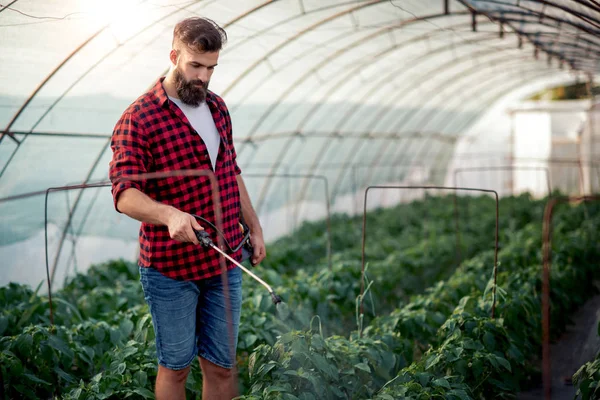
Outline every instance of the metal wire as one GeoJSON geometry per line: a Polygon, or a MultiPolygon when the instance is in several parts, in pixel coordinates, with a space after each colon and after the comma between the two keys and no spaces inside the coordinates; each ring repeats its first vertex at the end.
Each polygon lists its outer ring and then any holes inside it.
{"type": "MultiPolygon", "coordinates": [[[[389,190],[393,189],[408,190],[420,189],[425,190],[453,190],[456,196],[456,190],[481,192],[486,193],[492,193],[495,195],[496,207],[496,214],[494,258],[493,277],[493,299],[492,304],[491,317],[495,319],[496,291],[497,268],[499,225],[499,200],[497,191],[487,189],[460,187],[434,186],[411,186],[383,185],[376,185],[366,187],[364,197],[363,220],[361,259],[361,281],[360,304],[360,313],[364,315],[364,306],[363,302],[364,290],[365,268],[365,253],[366,233],[367,211],[368,194],[371,189],[376,189],[389,190]]],[[[359,334],[362,338],[362,329],[359,334]]]]}

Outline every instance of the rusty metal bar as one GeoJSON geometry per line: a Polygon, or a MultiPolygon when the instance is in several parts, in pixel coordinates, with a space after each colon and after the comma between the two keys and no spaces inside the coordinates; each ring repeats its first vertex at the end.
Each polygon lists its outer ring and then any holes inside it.
{"type": "MultiPolygon", "coordinates": [[[[497,192],[493,190],[474,188],[458,187],[436,186],[415,186],[393,185],[374,185],[366,188],[364,197],[363,216],[362,245],[361,252],[361,282],[360,305],[360,314],[364,314],[363,296],[364,296],[365,253],[367,212],[368,194],[371,189],[380,189],[385,190],[396,189],[405,190],[403,189],[442,190],[459,190],[480,192],[487,193],[491,193],[495,194],[496,208],[495,247],[494,258],[493,281],[493,300],[491,313],[491,317],[495,319],[496,291],[497,267],[499,224],[499,200],[497,192]]],[[[362,329],[359,334],[362,338],[362,329]]]]}
{"type": "MultiPolygon", "coordinates": [[[[211,186],[213,201],[213,206],[215,209],[215,220],[217,228],[222,232],[222,219],[218,184],[213,172],[209,170],[173,170],[175,171],[156,172],[124,176],[118,177],[114,182],[135,181],[161,179],[171,177],[199,177],[204,176],[208,178],[211,186]]],[[[17,196],[13,196],[8,200],[13,200],[17,198],[22,198],[35,196],[45,194],[45,231],[46,253],[46,269],[48,282],[51,321],[53,324],[51,294],[51,286],[52,282],[51,275],[54,276],[55,272],[54,267],[50,275],[48,259],[48,239],[47,234],[48,212],[48,197],[51,192],[57,192],[73,190],[80,190],[90,188],[96,188],[113,186],[111,181],[103,181],[101,182],[80,184],[49,188],[43,191],[32,192],[17,196]]],[[[220,235],[217,235],[218,246],[222,248],[224,244],[223,239],[220,235]]],[[[0,200],[1,201],[8,201],[6,197],[0,200]]],[[[225,272],[226,266],[223,270],[224,262],[221,269],[225,272]]]]}
{"type": "Polygon", "coordinates": [[[552,383],[551,370],[550,327],[550,278],[552,242],[552,220],[554,208],[561,203],[576,201],[577,202],[583,202],[600,201],[600,196],[582,196],[574,197],[556,197],[549,199],[545,206],[543,224],[543,241],[542,245],[543,257],[542,282],[542,359],[543,367],[542,376],[545,400],[551,400],[552,383]]]}
{"type": "Polygon", "coordinates": [[[453,183],[456,187],[457,183],[457,177],[458,173],[463,172],[472,172],[495,171],[503,171],[526,170],[532,170],[543,171],[545,172],[548,197],[550,197],[552,192],[549,168],[545,167],[539,167],[517,166],[486,166],[484,167],[472,167],[458,168],[454,169],[453,174],[453,183]]]}
{"type": "Polygon", "coordinates": [[[292,178],[311,179],[322,180],[324,184],[325,199],[326,207],[327,242],[327,247],[326,252],[329,270],[332,271],[332,243],[331,220],[329,189],[328,177],[321,175],[299,174],[284,173],[280,174],[260,173],[243,173],[242,177],[269,177],[292,178]]]}

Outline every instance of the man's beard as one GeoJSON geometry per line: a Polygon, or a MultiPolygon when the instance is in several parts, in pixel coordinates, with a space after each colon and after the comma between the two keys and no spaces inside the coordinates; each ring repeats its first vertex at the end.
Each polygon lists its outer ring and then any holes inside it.
{"type": "Polygon", "coordinates": [[[177,67],[174,70],[174,76],[177,94],[180,100],[184,103],[193,107],[197,107],[205,101],[208,87],[208,82],[203,82],[200,80],[187,81],[177,67]]]}

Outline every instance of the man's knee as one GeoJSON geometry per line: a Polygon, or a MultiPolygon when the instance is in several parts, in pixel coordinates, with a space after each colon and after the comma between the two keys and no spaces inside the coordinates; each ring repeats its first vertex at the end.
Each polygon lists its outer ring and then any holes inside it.
{"type": "Polygon", "coordinates": [[[159,365],[159,370],[158,372],[161,378],[173,383],[184,383],[188,376],[190,370],[190,366],[180,370],[173,370],[159,365]]]}
{"type": "Polygon", "coordinates": [[[215,364],[200,357],[200,363],[202,370],[203,375],[211,379],[222,381],[226,381],[232,379],[233,375],[233,369],[229,369],[221,367],[215,364]]]}

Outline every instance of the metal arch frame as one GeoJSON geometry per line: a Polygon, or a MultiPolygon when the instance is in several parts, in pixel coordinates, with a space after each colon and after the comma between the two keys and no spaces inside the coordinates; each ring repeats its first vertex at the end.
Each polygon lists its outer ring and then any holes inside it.
{"type": "MultiPolygon", "coordinates": [[[[393,129],[398,129],[399,126],[402,126],[402,122],[403,122],[405,121],[401,121],[393,127],[395,128],[393,129]]],[[[381,153],[379,158],[380,160],[381,158],[381,153]]],[[[413,114],[419,114],[417,113],[419,112],[415,113],[413,114]]],[[[412,119],[412,116],[411,117],[412,119]]]]}
{"type": "MultiPolygon", "coordinates": [[[[277,106],[285,98],[294,90],[307,78],[318,71],[319,68],[325,65],[359,45],[365,43],[374,38],[387,34],[403,27],[408,24],[424,21],[421,19],[412,19],[399,22],[400,23],[383,28],[375,32],[350,43],[322,60],[299,78],[284,91],[267,111],[265,111],[261,117],[253,126],[249,131],[247,137],[251,137],[264,122],[269,115],[277,106]]],[[[432,31],[416,37],[401,43],[396,43],[390,47],[372,56],[375,57],[389,56],[391,52],[406,46],[428,38],[431,36],[432,31]]],[[[427,17],[434,18],[448,17],[444,14],[433,14],[427,17]]],[[[358,70],[361,66],[359,66],[350,70],[346,75],[351,75],[354,71],[358,70]]],[[[466,15],[466,13],[452,15],[466,15]]],[[[457,25],[461,26],[466,25],[463,23],[457,25]]],[[[298,125],[301,130],[303,125],[298,125]]],[[[377,62],[381,62],[380,58],[377,62]]],[[[313,108],[309,113],[315,109],[313,108]]]]}
{"type": "MultiPolygon", "coordinates": [[[[384,146],[382,146],[377,153],[373,159],[374,160],[382,160],[384,155],[387,150],[384,146]]],[[[376,116],[377,120],[381,121],[385,120],[385,118],[389,112],[383,111],[376,116]]],[[[394,96],[396,97],[392,97],[391,102],[394,102],[400,96],[394,96]]],[[[457,61],[451,61],[448,63],[454,63],[457,61]]],[[[378,163],[374,163],[374,168],[377,164],[378,163]]],[[[433,71],[428,71],[429,74],[433,71]]],[[[405,93],[403,92],[402,91],[401,95],[405,93]]],[[[490,62],[488,61],[486,60],[486,62],[490,62]]],[[[437,69],[433,70],[436,71],[437,69]]],[[[470,54],[473,55],[473,53],[470,54]]],[[[478,63],[479,65],[479,60],[478,63]]],[[[374,120],[375,122],[375,117],[374,120]]]]}
{"type": "Polygon", "coordinates": [[[369,0],[369,1],[359,5],[331,15],[303,29],[270,50],[252,64],[232,81],[222,92],[222,96],[226,96],[232,89],[250,73],[271,56],[295,41],[302,36],[320,26],[361,9],[389,1],[387,0],[369,0]]]}
{"type": "MultiPolygon", "coordinates": [[[[490,50],[473,53],[469,53],[467,56],[472,58],[461,57],[458,59],[451,60],[446,63],[431,70],[425,72],[421,75],[431,75],[448,68],[448,64],[454,66],[466,61],[472,61],[478,54],[485,55],[490,54],[490,50]]],[[[396,89],[399,95],[390,97],[392,99],[386,103],[388,104],[392,104],[401,96],[406,96],[419,88],[419,80],[417,79],[407,86],[402,87],[401,90],[397,87],[396,89]]],[[[455,77],[460,77],[467,73],[469,73],[473,70],[478,70],[482,65],[489,64],[501,63],[502,60],[492,59],[494,60],[477,61],[477,64],[467,70],[461,70],[448,78],[449,85],[455,77]]],[[[373,117],[372,121],[375,126],[383,121],[390,111],[384,109],[373,117]]],[[[355,148],[350,151],[348,157],[344,163],[344,165],[349,165],[354,155],[360,148],[355,148]]],[[[382,144],[374,159],[381,159],[383,149],[388,148],[385,144],[382,144]]],[[[339,176],[333,186],[334,190],[333,193],[336,193],[336,188],[343,176],[339,176]]],[[[514,61],[516,58],[511,58],[507,61],[514,61]]],[[[516,60],[523,59],[527,58],[522,56],[516,60]]],[[[508,48],[505,50],[513,50],[508,48]]]]}
{"type": "MultiPolygon", "coordinates": [[[[350,139],[355,138],[364,138],[385,139],[392,140],[401,139],[418,136],[425,137],[431,137],[437,140],[452,142],[456,141],[459,137],[455,135],[451,135],[433,131],[419,131],[398,133],[380,132],[367,131],[359,132],[354,131],[353,134],[344,135],[341,137],[350,139]]],[[[287,132],[271,133],[256,136],[252,138],[241,139],[241,143],[250,143],[254,144],[257,142],[267,141],[273,139],[279,139],[293,137],[307,138],[308,137],[335,138],[340,138],[340,134],[315,131],[291,131],[287,132]]]]}
{"type": "MultiPolygon", "coordinates": [[[[464,6],[473,11],[481,14],[487,17],[492,20],[499,20],[502,22],[502,19],[494,16],[489,15],[486,11],[479,11],[472,5],[465,0],[456,0],[464,6]]],[[[556,21],[561,23],[564,22],[573,26],[593,36],[597,36],[597,32],[590,32],[588,28],[580,26],[569,21],[561,21],[553,17],[549,16],[545,16],[545,18],[556,21]]],[[[510,22],[504,22],[514,31],[521,37],[525,36],[528,41],[533,44],[529,34],[524,32],[519,29],[515,28],[510,22]]],[[[578,69],[575,65],[573,59],[570,64],[573,69],[578,69]]],[[[546,51],[543,47],[541,51],[546,51]]]]}
{"type": "Polygon", "coordinates": [[[1,7],[0,9],[0,13],[7,9],[18,1],[19,0],[14,0],[8,4],[1,7]]]}
{"type": "MultiPolygon", "coordinates": [[[[481,116],[478,114],[473,118],[472,118],[463,124],[465,127],[472,123],[475,120],[481,116]]],[[[496,100],[497,95],[492,101],[485,103],[485,106],[481,108],[486,108],[490,105],[488,104],[493,104],[496,100]]],[[[514,88],[519,86],[520,82],[516,85],[514,85],[509,88],[508,91],[503,91],[502,94],[506,93],[514,88]]],[[[332,203],[335,202],[335,198],[332,194],[332,203]]],[[[423,147],[428,142],[424,140],[423,147]]],[[[544,74],[548,73],[550,71],[544,71],[544,74]]],[[[411,164],[411,162],[406,162],[407,165],[411,164]]],[[[373,169],[378,167],[374,167],[371,171],[375,171],[373,169]]],[[[417,160],[417,157],[412,158],[417,160]]],[[[535,72],[538,69],[534,69],[535,72]]],[[[368,180],[371,177],[367,177],[368,180]]],[[[428,139],[429,138],[424,138],[424,139],[428,139]]],[[[397,148],[401,148],[400,146],[397,148]]],[[[389,174],[388,177],[390,176],[389,174]]]]}
{"type": "MultiPolygon", "coordinates": [[[[545,70],[542,72],[551,73],[555,71],[545,70]]],[[[432,112],[428,113],[431,115],[432,112]]],[[[536,67],[535,65],[532,67],[536,67]]],[[[539,70],[539,69],[540,68],[536,69],[539,70]]],[[[404,121],[399,121],[402,122],[404,121]]],[[[461,128],[464,129],[466,128],[461,128]]]]}
{"type": "MultiPolygon", "coordinates": [[[[325,150],[329,147],[327,143],[325,147],[324,145],[319,152],[318,156],[314,157],[313,166],[309,171],[313,171],[318,168],[319,160],[323,158],[325,150]]],[[[426,61],[431,54],[434,54],[438,52],[430,52],[409,61],[413,64],[411,64],[410,68],[414,68],[417,64],[415,60],[426,61]]],[[[380,84],[386,85],[389,83],[389,79],[397,73],[393,70],[392,73],[383,77],[381,80],[380,84]]],[[[366,95],[372,96],[374,91],[381,89],[381,85],[373,87],[373,89],[366,95]]],[[[396,133],[399,130],[395,127],[389,130],[396,133]]],[[[453,50],[442,47],[439,48],[443,51],[447,50],[453,50]]],[[[503,50],[513,50],[506,46],[503,50]]],[[[396,75],[396,79],[404,75],[396,75]]],[[[388,110],[384,115],[392,111],[393,110],[388,110]]],[[[384,119],[380,114],[380,121],[384,119]]],[[[406,94],[405,92],[401,92],[402,96],[406,94]]],[[[465,45],[465,42],[462,42],[461,45],[465,45]]],[[[348,153],[352,155],[353,151],[348,153]]],[[[413,86],[414,90],[417,86],[413,86]]],[[[466,56],[469,56],[473,53],[471,53],[466,56]]],[[[406,70],[402,71],[406,73],[406,70]]],[[[337,91],[340,88],[336,88],[337,91]]],[[[341,119],[343,122],[344,118],[341,119]]],[[[448,62],[452,63],[453,61],[448,62]]]]}
{"type": "MultiPolygon", "coordinates": [[[[393,52],[415,42],[429,38],[432,34],[428,33],[415,38],[411,38],[408,42],[404,42],[399,44],[394,44],[389,48],[378,53],[378,55],[387,56],[393,54],[393,52]]],[[[302,82],[306,77],[315,72],[317,67],[315,67],[302,76],[279,97],[278,101],[280,101],[284,98],[302,82]]],[[[278,105],[277,101],[274,106],[271,106],[269,110],[263,115],[259,121],[250,132],[248,136],[249,138],[255,132],[269,114],[270,110],[272,110],[278,105]]],[[[279,153],[275,161],[271,170],[271,174],[277,171],[279,165],[287,153],[287,149],[279,153]]],[[[363,66],[360,63],[357,67],[350,70],[338,81],[341,82],[348,76],[352,75],[354,71],[359,69],[363,66]]],[[[262,191],[260,202],[264,201],[264,197],[269,185],[269,180],[267,179],[262,191]]],[[[337,83],[324,98],[326,99],[338,90],[337,83]]],[[[318,104],[306,113],[310,115],[321,105],[318,104]]],[[[308,119],[305,119],[299,126],[299,130],[305,125],[308,119]]],[[[387,32],[394,29],[389,27],[379,32],[387,32]]],[[[356,42],[355,42],[344,49],[344,50],[351,49],[356,42]]],[[[323,64],[333,58],[330,56],[319,65],[323,64]]],[[[287,148],[289,149],[289,145],[293,139],[293,137],[287,144],[287,148]]],[[[409,20],[412,22],[421,22],[421,20],[409,20]]],[[[238,153],[239,154],[243,153],[244,146],[238,153]]],[[[357,42],[362,42],[366,38],[362,38],[357,42]]],[[[477,43],[478,40],[471,41],[477,43]]],[[[381,58],[376,62],[381,62],[381,58]]]]}
{"type": "MultiPolygon", "coordinates": [[[[32,132],[35,128],[48,114],[66,95],[71,89],[77,85],[80,81],[121,47],[118,46],[110,50],[110,51],[93,64],[70,85],[50,106],[35,123],[31,129],[32,132]]],[[[64,228],[59,241],[57,251],[53,262],[52,269],[54,271],[59,261],[62,250],[69,228],[71,227],[72,219],[79,205],[81,199],[84,191],[80,191],[71,208],[64,228]]],[[[101,159],[110,144],[111,138],[108,138],[92,165],[83,183],[89,182],[101,159]]],[[[184,9],[191,6],[203,0],[199,0],[194,3],[192,3],[185,7],[176,10],[161,17],[159,21],[181,12],[186,10],[184,9]]],[[[129,42],[144,32],[152,28],[152,25],[148,25],[126,40],[125,43],[129,42]]],[[[0,177],[11,162],[9,161],[0,173],[0,177]]],[[[10,159],[13,158],[19,147],[17,147],[13,152],[10,159]]],[[[27,137],[26,135],[23,142],[27,137]]]]}
{"type": "MultiPolygon", "coordinates": [[[[392,52],[414,42],[430,38],[432,33],[428,33],[411,39],[407,42],[404,42],[399,44],[395,43],[390,48],[378,53],[381,56],[387,56],[392,54],[392,52]]],[[[279,165],[287,153],[287,149],[279,153],[277,159],[275,160],[273,168],[271,172],[276,172],[278,164],[279,165]]],[[[360,43],[366,39],[362,37],[360,40],[352,43],[344,48],[344,50],[352,49],[356,43],[360,43]]],[[[291,91],[295,89],[295,85],[287,89],[280,97],[281,99],[288,95],[291,91]]],[[[384,34],[398,28],[396,27],[388,27],[377,33],[384,34]]],[[[352,74],[363,66],[359,65],[357,67],[352,69],[343,76],[351,76],[352,74]]],[[[304,78],[308,76],[316,70],[317,66],[300,78],[297,82],[302,82],[304,78]]],[[[315,105],[307,113],[308,116],[319,108],[319,105],[315,105]]],[[[330,92],[323,98],[327,98],[336,90],[330,89],[330,92]]],[[[333,57],[330,56],[319,65],[323,64],[333,57]]],[[[244,146],[239,152],[238,150],[238,155],[243,153],[244,146]]],[[[287,142],[288,147],[292,142],[291,140],[287,142]]],[[[304,124],[300,124],[298,128],[302,128],[304,124]]],[[[343,78],[338,80],[341,82],[346,78],[343,78]]],[[[367,37],[378,36],[376,35],[372,35],[367,37]]],[[[459,24],[460,27],[465,24],[459,24]]],[[[335,84],[334,88],[339,84],[335,84]]]]}
{"type": "MultiPolygon", "coordinates": [[[[279,159],[281,159],[283,157],[280,153],[279,159]]],[[[492,22],[493,22],[493,21],[492,20],[492,22]]]]}
{"type": "MultiPolygon", "coordinates": [[[[5,129],[4,133],[0,133],[0,144],[5,133],[8,133],[13,125],[34,98],[41,90],[54,76],[60,69],[94,39],[100,35],[106,29],[111,25],[107,24],[80,45],[61,62],[44,80],[34,91],[15,114],[5,129]]],[[[120,49],[120,45],[111,50],[101,58],[75,80],[50,106],[36,122],[31,129],[32,132],[37,125],[41,122],[60,100],[62,100],[70,90],[94,69],[116,51],[120,49]]],[[[20,143],[19,141],[17,146],[0,172],[0,180],[19,148],[21,143],[25,141],[28,135],[26,134],[20,143]]],[[[159,21],[169,17],[179,12],[183,11],[187,8],[202,1],[203,0],[197,0],[185,7],[180,8],[160,18],[159,21]]],[[[152,27],[152,25],[148,25],[142,29],[126,41],[126,43],[152,27]]]]}
{"type": "MultiPolygon", "coordinates": [[[[390,55],[393,51],[397,50],[405,45],[404,42],[400,44],[395,44],[391,47],[379,53],[382,55],[390,55]]],[[[276,172],[277,166],[286,155],[286,151],[282,151],[278,156],[278,158],[275,162],[272,172],[276,172]]],[[[338,82],[343,82],[347,76],[351,76],[355,70],[359,69],[363,66],[359,64],[357,67],[349,71],[338,80],[338,82]]],[[[334,85],[323,99],[326,99],[340,89],[339,83],[334,85]]],[[[429,38],[431,34],[427,34],[419,37],[411,39],[409,43],[412,43],[416,39],[423,40],[429,38]]],[[[310,117],[320,106],[321,102],[313,107],[307,113],[310,117]]],[[[460,45],[478,43],[479,41],[483,42],[485,40],[474,40],[467,42],[462,42],[460,45]]],[[[415,58],[416,59],[420,58],[425,59],[430,53],[425,54],[415,58]]],[[[309,119],[304,119],[299,128],[306,124],[309,119]]],[[[397,72],[393,71],[391,75],[395,74],[397,72]]],[[[261,198],[265,196],[265,194],[261,194],[261,198]]],[[[264,188],[263,190],[267,190],[269,188],[264,188]]],[[[268,180],[266,185],[268,187],[268,180]]]]}
{"type": "MultiPolygon", "coordinates": [[[[278,68],[277,71],[288,67],[289,65],[305,56],[306,54],[310,53],[310,49],[304,52],[293,58],[289,61],[278,68]]],[[[380,31],[382,35],[383,34],[388,33],[396,29],[400,29],[395,25],[391,25],[388,27],[386,27],[380,31]]],[[[448,14],[446,15],[454,16],[465,15],[469,12],[455,12],[457,13],[448,14]]],[[[260,87],[261,83],[259,82],[252,88],[248,90],[248,93],[252,93],[256,88],[260,87]]],[[[371,35],[362,38],[354,43],[360,43],[369,38],[371,35]]],[[[331,39],[336,41],[341,38],[343,38],[346,36],[343,34],[331,39]]],[[[401,26],[408,22],[412,20],[405,20],[400,24],[401,26]]],[[[600,43],[591,42],[587,43],[600,46],[600,43]]],[[[552,26],[544,22],[541,22],[542,25],[552,26]]],[[[241,103],[232,108],[234,111],[241,103]]],[[[443,28],[442,30],[454,29],[451,27],[449,28],[443,28]]],[[[428,16],[424,16],[420,19],[427,19],[428,16]]],[[[379,32],[378,33],[372,34],[372,36],[377,36],[379,32]]],[[[463,23],[466,25],[470,26],[470,23],[463,23]]],[[[587,42],[587,39],[579,39],[582,40],[587,42]]],[[[494,21],[489,21],[489,23],[494,23],[494,21]]],[[[459,24],[457,26],[462,26],[463,24],[459,24]]],[[[332,58],[331,54],[328,58],[332,58]]],[[[248,96],[242,96],[243,98],[248,96]]],[[[291,88],[288,88],[289,91],[291,88]]],[[[514,20],[518,22],[520,21],[514,20]]]]}
{"type": "MultiPolygon", "coordinates": [[[[357,41],[353,42],[354,45],[358,43],[362,43],[367,39],[398,29],[403,25],[407,23],[418,22],[440,16],[449,16],[445,14],[441,15],[436,14],[434,15],[420,17],[417,19],[406,20],[402,22],[399,26],[392,26],[386,27],[379,31],[374,34],[364,37],[357,41]]],[[[452,16],[465,15],[469,12],[459,12],[461,13],[448,14],[452,16]]],[[[334,58],[331,54],[326,60],[322,61],[319,65],[323,65],[327,61],[334,58]]],[[[250,137],[256,129],[258,124],[255,124],[255,128],[254,126],[249,135],[250,137]]],[[[347,49],[352,46],[346,46],[346,48],[337,51],[336,53],[347,49]]],[[[426,38],[430,36],[430,32],[422,36],[426,38]]],[[[284,98],[288,94],[281,94],[280,99],[284,98]]],[[[453,28],[451,27],[447,28],[445,27],[440,30],[448,30],[453,28]]],[[[465,40],[465,42],[475,42],[475,40],[465,40]]],[[[305,74],[303,78],[310,75],[311,74],[305,74]]],[[[491,24],[495,23],[494,21],[490,21],[491,24]]],[[[288,91],[293,88],[287,88],[288,91]]],[[[312,70],[316,70],[315,66],[312,70]]],[[[464,24],[459,24],[460,27],[464,24]]],[[[269,110],[266,114],[267,114],[271,111],[269,110]]],[[[405,43],[411,43],[409,42],[402,42],[405,43]]],[[[293,59],[297,61],[297,58],[293,59]]],[[[263,120],[265,117],[263,115],[263,120]]],[[[410,40],[414,40],[414,38],[410,40]]],[[[290,64],[286,64],[286,66],[290,64]]],[[[241,150],[243,151],[243,147],[241,150]]]]}
{"type": "MultiPolygon", "coordinates": [[[[482,108],[488,108],[507,94],[515,88],[520,86],[522,81],[517,81],[517,83],[508,87],[508,89],[504,89],[497,93],[499,94],[494,93],[490,101],[486,102],[482,108]]],[[[466,129],[471,125],[477,121],[481,116],[479,113],[472,118],[468,120],[462,124],[461,130],[466,129]]],[[[547,75],[551,73],[550,71],[544,71],[542,74],[534,76],[534,79],[547,75]]],[[[408,154],[410,154],[410,151],[405,151],[400,155],[403,157],[408,154]]],[[[420,154],[417,154],[417,152],[414,152],[415,156],[411,159],[418,159],[420,154]]],[[[427,143],[423,143],[423,145],[419,151],[420,153],[427,143]]],[[[392,157],[397,159],[397,155],[392,157]]],[[[397,149],[401,149],[400,147],[397,149]]]]}
{"type": "MultiPolygon", "coordinates": [[[[72,58],[88,44],[110,26],[108,23],[95,33],[80,45],[61,62],[44,80],[34,91],[15,114],[4,131],[0,132],[0,144],[5,134],[9,134],[19,145],[26,139],[27,134],[20,143],[11,133],[10,129],[25,109],[33,99],[52,77],[72,58]]],[[[94,64],[71,85],[49,108],[38,120],[31,130],[33,130],[41,121],[66,94],[82,79],[109,56],[121,48],[118,46],[110,51],[94,64]]],[[[238,16],[224,26],[228,26],[242,19],[265,6],[278,0],[267,0],[266,2],[253,8],[238,16]]],[[[189,4],[163,16],[158,19],[159,22],[180,12],[188,11],[186,10],[204,0],[196,0],[189,4]]],[[[154,23],[146,26],[134,35],[125,41],[128,42],[152,27],[154,23]]],[[[17,146],[4,167],[0,172],[0,179],[13,158],[19,146],[17,146]]]]}
{"type": "MultiPolygon", "coordinates": [[[[459,72],[449,77],[446,84],[441,86],[445,88],[444,89],[462,81],[461,76],[462,78],[465,71],[459,71],[459,72]]],[[[372,160],[374,161],[378,160],[381,161],[386,151],[391,146],[386,146],[384,142],[379,148],[372,160]]],[[[342,169],[333,186],[332,198],[335,198],[339,186],[343,180],[345,172],[342,169]]],[[[351,164],[353,159],[360,148],[355,148],[350,151],[348,156],[343,164],[347,166],[351,164]]],[[[481,63],[470,68],[469,71],[477,69],[486,64],[493,64],[499,61],[495,59],[485,63],[481,63]]],[[[379,163],[372,162],[371,164],[372,168],[376,168],[379,163]]],[[[372,171],[367,175],[367,179],[371,179],[372,171]]],[[[413,112],[408,118],[410,118],[419,112],[413,112]]],[[[416,88],[413,87],[408,93],[412,93],[416,88]]],[[[505,59],[509,62],[515,61],[515,59],[505,59]]],[[[429,90],[426,94],[430,94],[429,90]]],[[[402,92],[403,96],[406,92],[402,92]]],[[[431,138],[423,138],[428,140],[431,138]]],[[[388,113],[385,111],[384,115],[388,113]]],[[[424,74],[430,73],[428,72],[424,74]]]]}
{"type": "MultiPolygon", "coordinates": [[[[58,98],[55,101],[44,114],[40,117],[31,130],[33,130],[41,121],[66,94],[90,72],[112,54],[120,48],[118,45],[90,67],[84,74],[80,75],[66,91],[58,98]]],[[[65,228],[62,233],[55,259],[52,268],[55,269],[60,257],[64,243],[68,230],[71,225],[72,219],[81,199],[83,192],[80,192],[77,197],[70,211],[65,228]]],[[[73,53],[57,67],[32,96],[28,99],[29,103],[41,88],[65,63],[103,30],[110,25],[107,25],[85,42],[73,53]]],[[[101,150],[83,182],[87,183],[93,174],[99,162],[110,143],[110,137],[101,150]]],[[[276,0],[270,0],[258,6],[235,18],[230,24],[241,19],[276,0]]],[[[183,11],[192,6],[197,4],[203,0],[199,0],[186,6],[178,9],[159,18],[159,21],[163,20],[183,11]]],[[[154,25],[148,25],[127,40],[126,43],[138,36],[152,27],[154,25]]],[[[0,178],[16,153],[19,147],[17,147],[3,169],[0,173],[0,178]]],[[[27,102],[20,111],[24,110],[27,102]]],[[[18,115],[11,122],[15,122],[18,115]]]]}
{"type": "MultiPolygon", "coordinates": [[[[266,0],[265,2],[258,5],[254,7],[239,15],[232,20],[224,24],[223,23],[223,28],[226,28],[235,23],[250,15],[255,12],[279,0],[266,0]]],[[[169,68],[168,68],[164,70],[163,71],[159,76],[163,76],[164,75],[168,72],[169,68]]],[[[201,1],[203,0],[198,0],[201,1]]]]}
{"type": "MultiPolygon", "coordinates": [[[[487,103],[486,107],[493,105],[497,101],[513,90],[521,85],[521,81],[517,81],[517,84],[511,86],[506,90],[500,91],[498,95],[494,95],[491,101],[487,103]]],[[[542,71],[544,72],[538,75],[534,75],[533,79],[538,79],[554,73],[551,71],[542,71]]],[[[423,151],[423,149],[428,150],[425,142],[423,145],[415,155],[412,159],[417,159],[423,151]]],[[[465,124],[465,128],[471,124],[476,122],[481,116],[481,114],[477,114],[469,121],[469,125],[465,124]]],[[[425,150],[425,155],[427,152],[425,150]]]]}
{"type": "MultiPolygon", "coordinates": [[[[592,25],[591,21],[600,25],[600,20],[592,16],[569,7],[546,0],[535,0],[534,2],[562,10],[592,25]]],[[[515,7],[529,12],[533,15],[539,16],[540,20],[547,17],[552,17],[541,12],[539,12],[524,6],[519,3],[515,4],[506,3],[496,0],[476,0],[480,3],[488,3],[502,5],[509,7],[515,7]]],[[[582,5],[587,6],[597,12],[600,12],[600,8],[597,9],[593,7],[588,3],[582,2],[578,3],[582,5]]],[[[496,12],[502,13],[503,9],[496,12]]]]}
{"type": "MultiPolygon", "coordinates": [[[[89,43],[104,31],[108,26],[107,24],[82,43],[75,49],[53,70],[50,73],[34,90],[13,116],[4,130],[5,131],[0,132],[0,144],[5,136],[9,135],[18,145],[22,144],[11,134],[10,129],[14,124],[33,99],[39,92],[65,64],[89,43]]],[[[14,152],[7,163],[8,166],[14,155],[14,152]]],[[[0,173],[0,178],[5,170],[4,169],[0,173]]]]}
{"type": "MultiPolygon", "coordinates": [[[[465,121],[462,125],[461,130],[466,129],[470,125],[478,118],[480,117],[480,113],[476,113],[478,114],[474,117],[465,121]]],[[[483,103],[482,110],[488,107],[495,102],[498,96],[493,96],[491,101],[487,101],[483,103]]],[[[406,161],[407,165],[408,164],[414,163],[414,159],[415,160],[424,158],[419,156],[420,151],[415,152],[415,156],[410,161],[406,161]]],[[[379,162],[375,163],[371,163],[371,172],[372,172],[377,168],[380,163],[379,162]]],[[[426,145],[429,143],[425,137],[421,148],[430,148],[426,145]]],[[[519,80],[518,83],[509,87],[508,91],[509,91],[521,84],[519,80]]],[[[373,159],[377,160],[382,161],[384,157],[376,157],[373,159]]],[[[403,156],[412,152],[410,151],[406,151],[402,153],[403,156]]],[[[371,179],[372,173],[366,178],[367,181],[371,179]]],[[[502,90],[502,95],[507,92],[507,90],[502,90]]],[[[332,196],[332,202],[335,202],[335,197],[332,196]]],[[[389,174],[387,180],[392,179],[389,174]]],[[[544,71],[544,74],[548,73],[550,71],[544,71]]],[[[398,149],[402,149],[402,147],[398,145],[398,149]]],[[[396,156],[391,158],[394,159],[398,157],[396,156]]],[[[533,71],[537,71],[537,69],[533,69],[533,71]]]]}

